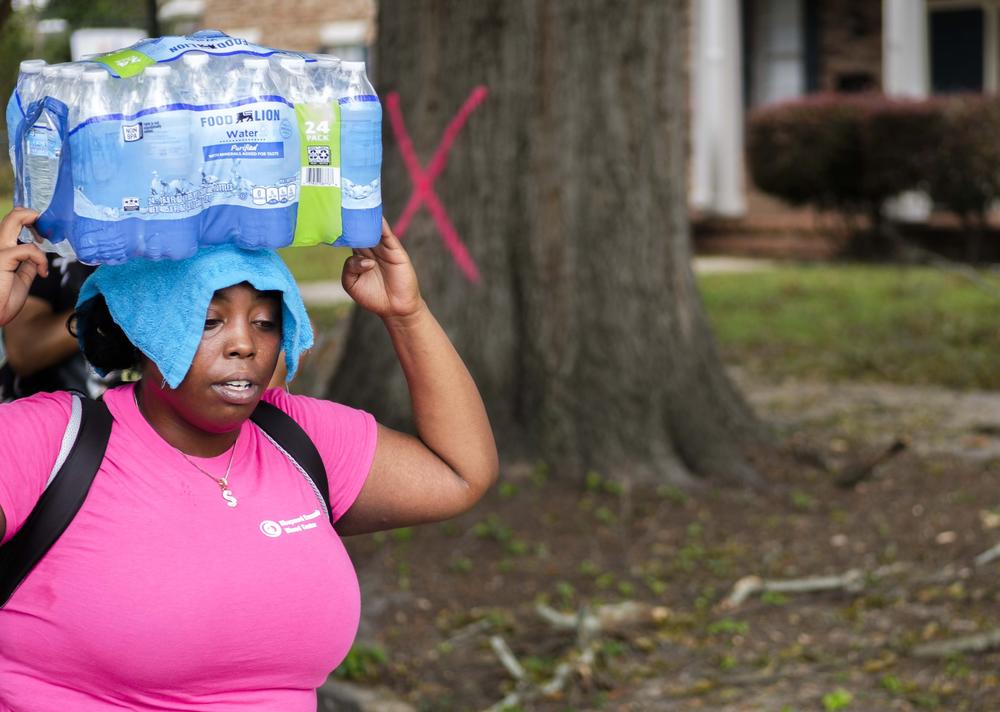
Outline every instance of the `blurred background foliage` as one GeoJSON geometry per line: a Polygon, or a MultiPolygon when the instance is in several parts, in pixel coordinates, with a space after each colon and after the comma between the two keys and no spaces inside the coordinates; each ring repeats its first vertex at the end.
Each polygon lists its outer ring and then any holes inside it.
{"type": "Polygon", "coordinates": [[[85,27],[130,27],[147,28],[149,15],[149,3],[143,1],[126,2],[122,0],[88,0],[84,2],[77,0],[50,0],[40,12],[41,19],[60,18],[66,21],[70,31],[85,27]]]}

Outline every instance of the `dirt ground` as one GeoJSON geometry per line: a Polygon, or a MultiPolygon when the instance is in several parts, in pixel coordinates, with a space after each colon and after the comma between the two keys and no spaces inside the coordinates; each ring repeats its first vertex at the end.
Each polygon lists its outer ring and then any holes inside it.
{"type": "Polygon", "coordinates": [[[585,483],[570,485],[552,481],[544,466],[508,466],[502,484],[476,510],[453,522],[354,540],[349,545],[359,572],[366,607],[353,667],[355,679],[388,687],[417,709],[438,712],[487,710],[509,694],[520,693],[520,703],[507,709],[564,712],[570,710],[692,710],[794,712],[843,710],[1000,710],[1000,650],[921,658],[921,645],[1000,629],[1000,558],[978,567],[973,560],[1000,542],[1000,393],[969,393],[893,386],[753,383],[735,373],[749,398],[785,443],[786,456],[764,467],[772,487],[765,494],[721,489],[689,494],[670,487],[636,488],[592,474],[585,483]],[[727,609],[725,603],[737,581],[751,575],[776,582],[846,575],[848,586],[808,593],[766,591],[727,609]],[[838,473],[881,452],[899,438],[907,446],[849,491],[833,485],[838,473]],[[568,614],[565,626],[555,626],[540,615],[539,607],[568,614]],[[515,660],[504,666],[495,646],[508,646],[515,660]],[[539,688],[567,673],[546,695],[539,688]],[[601,618],[600,626],[579,625],[601,618]]]}

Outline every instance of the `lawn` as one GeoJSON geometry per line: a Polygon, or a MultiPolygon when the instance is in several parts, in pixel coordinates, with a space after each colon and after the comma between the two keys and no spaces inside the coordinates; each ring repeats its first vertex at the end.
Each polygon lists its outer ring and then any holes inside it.
{"type": "MultiPolygon", "coordinates": [[[[984,285],[935,269],[845,265],[802,266],[796,265],[749,273],[719,273],[700,275],[698,280],[710,320],[726,362],[746,369],[752,376],[768,380],[796,379],[877,381],[921,385],[933,384],[964,389],[1000,389],[1000,275],[978,274],[984,285]]],[[[295,275],[306,282],[314,275],[339,274],[338,250],[310,248],[283,250],[295,275]]],[[[341,307],[316,307],[310,310],[318,324],[330,324],[347,312],[341,307]]]]}
{"type": "Polygon", "coordinates": [[[1000,306],[1000,275],[979,272],[980,284],[962,276],[929,268],[829,265],[782,267],[755,273],[701,275],[699,282],[709,316],[726,361],[743,366],[754,375],[777,379],[790,377],[835,380],[874,380],[913,384],[937,384],[966,389],[1000,389],[1000,326],[996,317],[1000,306]]]}

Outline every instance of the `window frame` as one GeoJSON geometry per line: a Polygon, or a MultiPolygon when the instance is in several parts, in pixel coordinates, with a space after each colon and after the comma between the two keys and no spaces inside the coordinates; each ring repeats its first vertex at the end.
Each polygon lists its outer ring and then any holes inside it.
{"type": "MultiPolygon", "coordinates": [[[[939,11],[974,9],[980,9],[983,13],[983,92],[989,94],[997,93],[1000,89],[1000,0],[927,0],[926,6],[928,39],[929,38],[932,12],[939,11]]],[[[928,56],[926,85],[933,93],[932,76],[933,56],[928,56]]],[[[930,48],[928,42],[928,53],[930,48]]]]}

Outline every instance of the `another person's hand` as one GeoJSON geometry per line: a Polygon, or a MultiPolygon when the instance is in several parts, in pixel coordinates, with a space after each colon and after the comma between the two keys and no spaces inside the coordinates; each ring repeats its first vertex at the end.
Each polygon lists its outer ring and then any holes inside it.
{"type": "Polygon", "coordinates": [[[406,252],[398,239],[392,232],[387,222],[383,218],[381,242],[373,248],[354,249],[354,254],[345,262],[342,274],[342,283],[349,296],[360,306],[384,319],[396,317],[408,317],[426,307],[421,296],[415,271],[406,252]]]}
{"type": "Polygon", "coordinates": [[[35,244],[19,244],[17,240],[23,226],[33,224],[39,213],[26,208],[16,207],[0,223],[0,326],[5,325],[19,313],[27,297],[30,285],[37,274],[48,275],[48,264],[44,254],[35,244]]]}

